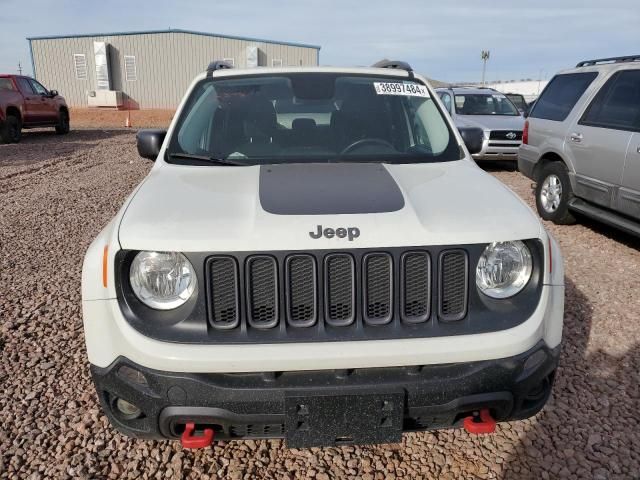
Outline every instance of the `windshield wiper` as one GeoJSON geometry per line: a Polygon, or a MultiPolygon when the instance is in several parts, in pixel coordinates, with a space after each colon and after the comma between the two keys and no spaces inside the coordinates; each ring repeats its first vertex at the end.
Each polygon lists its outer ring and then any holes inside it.
{"type": "Polygon", "coordinates": [[[176,153],[169,153],[168,156],[170,158],[183,159],[199,161],[211,164],[218,165],[241,166],[247,166],[247,163],[227,158],[216,157],[212,156],[201,155],[186,153],[174,152],[176,153]]]}

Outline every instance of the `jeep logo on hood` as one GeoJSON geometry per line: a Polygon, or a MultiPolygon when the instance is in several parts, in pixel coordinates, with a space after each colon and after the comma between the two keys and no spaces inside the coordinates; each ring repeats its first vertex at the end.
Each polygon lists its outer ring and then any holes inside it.
{"type": "Polygon", "coordinates": [[[355,227],[339,227],[335,229],[327,227],[323,229],[322,225],[317,225],[316,231],[310,231],[309,236],[314,239],[318,239],[323,236],[328,239],[336,237],[339,238],[348,238],[349,241],[352,241],[360,236],[360,232],[359,228],[355,227]]]}

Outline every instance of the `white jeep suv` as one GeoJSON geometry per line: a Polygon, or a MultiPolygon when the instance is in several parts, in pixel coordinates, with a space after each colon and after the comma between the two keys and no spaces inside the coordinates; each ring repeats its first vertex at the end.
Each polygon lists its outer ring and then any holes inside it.
{"type": "MultiPolygon", "coordinates": [[[[401,62],[385,62],[374,68],[302,68],[237,70],[217,61],[191,85],[168,131],[149,130],[138,133],[138,151],[156,164],[88,249],[83,268],[82,289],[85,336],[92,374],[101,404],[115,428],[135,437],[180,439],[185,447],[205,447],[214,439],[279,437],[296,447],[401,441],[401,432],[461,426],[474,433],[491,432],[496,422],[526,418],[541,410],[551,391],[561,340],[564,295],[562,258],[557,245],[536,216],[514,193],[475,165],[461,137],[428,82],[401,62]]],[[[482,132],[466,131],[472,151],[478,148],[482,132]]]]}

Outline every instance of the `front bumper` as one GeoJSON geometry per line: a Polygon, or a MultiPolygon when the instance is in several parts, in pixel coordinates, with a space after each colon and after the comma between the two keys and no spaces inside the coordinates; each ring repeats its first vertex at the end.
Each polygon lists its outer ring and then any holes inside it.
{"type": "Polygon", "coordinates": [[[474,160],[517,160],[518,149],[521,142],[519,140],[513,141],[503,141],[484,138],[481,151],[475,154],[471,154],[474,160]]]}
{"type": "Polygon", "coordinates": [[[401,367],[226,374],[176,373],[147,369],[121,356],[106,368],[92,366],[91,371],[102,406],[113,425],[127,435],[151,439],[178,439],[187,422],[216,430],[216,439],[287,438],[289,446],[336,445],[348,443],[367,443],[372,437],[362,433],[357,425],[362,426],[362,419],[354,418],[343,423],[339,437],[333,432],[327,437],[327,426],[310,423],[303,443],[289,441],[295,436],[290,410],[286,407],[288,398],[303,394],[308,398],[321,398],[323,405],[345,397],[353,410],[359,412],[357,402],[365,395],[383,395],[392,391],[402,399],[400,407],[401,431],[416,431],[460,426],[464,417],[482,408],[488,408],[497,422],[531,417],[543,407],[549,397],[559,356],[559,346],[550,349],[541,341],[531,349],[519,355],[501,359],[439,365],[421,365],[401,367]],[[142,413],[139,418],[132,419],[120,413],[115,405],[119,397],[139,407],[142,413]],[[124,373],[128,368],[133,368],[144,376],[145,382],[124,373]]]}

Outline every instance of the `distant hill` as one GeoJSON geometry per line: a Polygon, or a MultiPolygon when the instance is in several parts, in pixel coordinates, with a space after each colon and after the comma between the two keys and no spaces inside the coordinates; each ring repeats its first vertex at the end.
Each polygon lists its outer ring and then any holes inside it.
{"type": "Polygon", "coordinates": [[[432,87],[435,88],[445,87],[449,85],[451,84],[448,82],[444,82],[433,79],[426,77],[432,87]]]}

